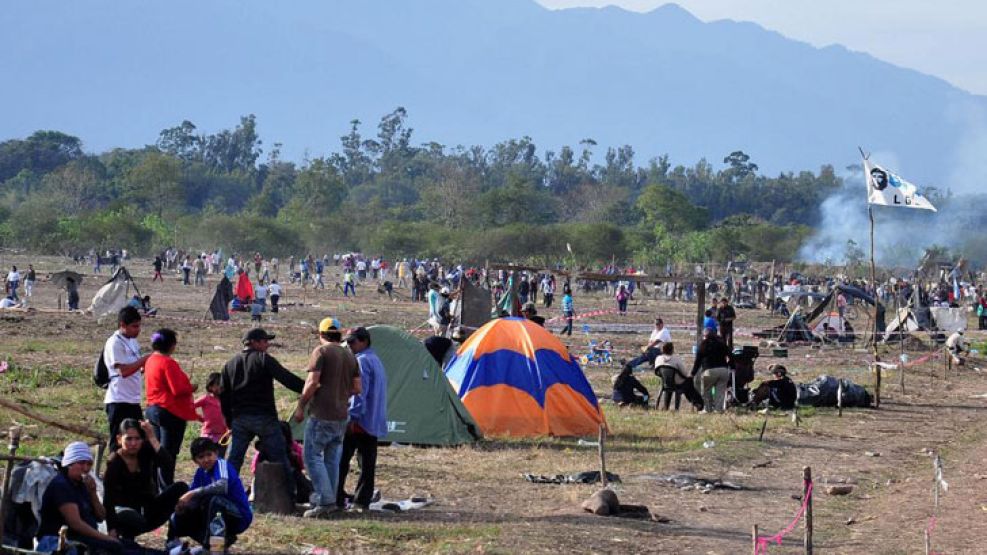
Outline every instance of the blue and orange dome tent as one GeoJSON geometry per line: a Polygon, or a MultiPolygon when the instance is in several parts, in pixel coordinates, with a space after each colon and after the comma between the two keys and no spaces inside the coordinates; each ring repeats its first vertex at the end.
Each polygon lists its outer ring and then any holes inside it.
{"type": "Polygon", "coordinates": [[[579,365],[559,339],[540,326],[522,318],[501,318],[489,322],[474,333],[459,349],[445,369],[446,375],[484,434],[494,436],[595,436],[605,420],[595,394],[579,365]]]}

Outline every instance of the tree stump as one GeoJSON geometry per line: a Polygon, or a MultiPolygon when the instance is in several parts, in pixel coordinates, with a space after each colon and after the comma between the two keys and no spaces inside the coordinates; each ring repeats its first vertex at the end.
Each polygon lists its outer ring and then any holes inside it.
{"type": "Polygon", "coordinates": [[[269,513],[290,515],[295,512],[294,500],[290,493],[286,475],[280,463],[264,461],[258,463],[253,484],[254,494],[254,510],[258,513],[269,513]]]}

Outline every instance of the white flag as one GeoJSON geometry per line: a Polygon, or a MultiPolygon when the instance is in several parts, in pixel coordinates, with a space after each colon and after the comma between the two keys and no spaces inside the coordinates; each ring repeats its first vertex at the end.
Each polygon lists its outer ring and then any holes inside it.
{"type": "Polygon", "coordinates": [[[866,158],[864,162],[865,178],[867,184],[869,204],[924,209],[937,211],[930,201],[919,193],[916,186],[884,167],[875,164],[866,158]]]}

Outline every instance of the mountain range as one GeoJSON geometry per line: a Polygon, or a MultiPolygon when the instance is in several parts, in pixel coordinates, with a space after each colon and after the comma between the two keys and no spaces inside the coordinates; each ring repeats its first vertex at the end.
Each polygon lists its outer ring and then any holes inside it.
{"type": "Polygon", "coordinates": [[[603,148],[628,144],[636,150],[638,163],[667,152],[675,163],[691,164],[703,156],[716,164],[731,151],[744,150],[766,172],[813,170],[828,162],[840,167],[859,161],[858,144],[883,155],[882,161],[917,182],[962,189],[970,167],[980,163],[976,146],[985,143],[987,98],[970,94],[942,80],[836,46],[817,48],[749,23],[730,21],[703,22],[673,3],[643,14],[615,8],[547,10],[532,0],[180,0],[144,2],[32,0],[6,3],[0,18],[0,140],[25,136],[38,129],[57,129],[81,137],[90,151],[154,143],[160,130],[189,119],[205,133],[234,126],[241,115],[254,113],[266,147],[280,141],[283,155],[298,160],[336,150],[352,119],[363,120],[363,133],[373,135],[378,118],[401,105],[407,109],[416,142],[489,146],[512,137],[531,136],[541,150],[555,150],[591,137],[603,148]]]}

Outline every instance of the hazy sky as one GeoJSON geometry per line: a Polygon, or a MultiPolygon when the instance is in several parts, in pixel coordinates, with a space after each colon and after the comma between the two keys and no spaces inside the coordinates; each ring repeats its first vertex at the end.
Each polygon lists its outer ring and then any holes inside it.
{"type": "MultiPolygon", "coordinates": [[[[987,95],[987,3],[982,0],[948,0],[937,2],[930,0],[677,0],[678,4],[703,20],[731,19],[754,22],[791,38],[822,46],[837,43],[854,50],[866,52],[882,60],[937,76],[973,93],[987,95]]],[[[669,2],[665,0],[536,0],[549,8],[616,5],[632,10],[646,11],[669,2]]]]}

